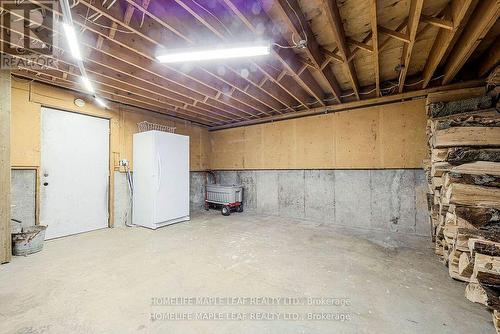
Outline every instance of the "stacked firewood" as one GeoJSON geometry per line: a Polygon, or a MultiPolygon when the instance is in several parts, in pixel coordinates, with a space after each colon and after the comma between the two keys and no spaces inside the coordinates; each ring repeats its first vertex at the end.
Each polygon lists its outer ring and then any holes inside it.
{"type": "Polygon", "coordinates": [[[466,290],[466,297],[473,302],[484,304],[494,311],[493,318],[495,325],[500,324],[500,285],[500,116],[494,96],[485,95],[466,99],[451,101],[427,101],[429,158],[425,163],[427,178],[429,187],[428,200],[435,252],[447,266],[451,277],[468,283],[466,290]]]}

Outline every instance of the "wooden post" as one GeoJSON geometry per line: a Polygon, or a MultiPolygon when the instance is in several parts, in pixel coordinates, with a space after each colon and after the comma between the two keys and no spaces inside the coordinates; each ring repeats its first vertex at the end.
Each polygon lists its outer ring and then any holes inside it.
{"type": "Polygon", "coordinates": [[[10,70],[0,70],[0,263],[10,262],[11,256],[11,194],[11,169],[10,152],[11,102],[11,75],[10,70]]]}

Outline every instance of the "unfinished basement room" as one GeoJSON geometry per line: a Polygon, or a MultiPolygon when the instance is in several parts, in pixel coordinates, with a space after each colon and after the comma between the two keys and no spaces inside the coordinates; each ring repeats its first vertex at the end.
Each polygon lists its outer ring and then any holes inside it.
{"type": "Polygon", "coordinates": [[[0,68],[0,334],[177,333],[181,334],[332,333],[398,334],[403,333],[500,334],[500,87],[500,0],[0,0],[1,43],[0,68]]]}

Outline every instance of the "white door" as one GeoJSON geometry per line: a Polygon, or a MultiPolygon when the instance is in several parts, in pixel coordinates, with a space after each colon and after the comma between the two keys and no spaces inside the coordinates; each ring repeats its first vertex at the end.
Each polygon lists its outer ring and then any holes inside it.
{"type": "Polygon", "coordinates": [[[109,120],[73,113],[46,108],[42,108],[41,117],[41,172],[40,179],[41,183],[40,224],[48,226],[46,233],[46,239],[60,237],[107,227],[108,223],[109,152],[109,120]]]}

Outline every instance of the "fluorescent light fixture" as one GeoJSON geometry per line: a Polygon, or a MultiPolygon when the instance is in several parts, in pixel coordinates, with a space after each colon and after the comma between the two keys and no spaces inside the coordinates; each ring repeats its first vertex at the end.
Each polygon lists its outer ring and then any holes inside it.
{"type": "Polygon", "coordinates": [[[222,59],[239,58],[256,56],[269,55],[270,53],[270,44],[265,45],[258,45],[242,47],[235,47],[211,49],[199,49],[191,51],[173,52],[157,56],[157,60],[163,63],[190,62],[195,61],[209,60],[222,59]]]}
{"type": "Polygon", "coordinates": [[[82,60],[82,59],[78,43],[74,29],[72,25],[63,22],[63,26],[65,33],[68,45],[69,45],[72,56],[77,60],[82,60]]]}
{"type": "Polygon", "coordinates": [[[95,91],[90,81],[87,76],[82,76],[81,79],[84,86],[86,90],[90,93],[94,93],[95,91]]]}
{"type": "Polygon", "coordinates": [[[108,107],[106,101],[101,98],[96,96],[95,99],[96,103],[100,106],[104,108],[107,108],[108,107]]]}

